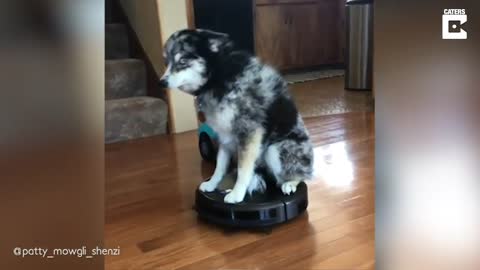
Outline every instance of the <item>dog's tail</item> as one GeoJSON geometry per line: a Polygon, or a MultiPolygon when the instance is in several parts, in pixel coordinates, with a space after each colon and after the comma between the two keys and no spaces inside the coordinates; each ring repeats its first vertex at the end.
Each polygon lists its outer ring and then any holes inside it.
{"type": "Polygon", "coordinates": [[[249,186],[247,190],[250,195],[255,192],[263,193],[266,189],[266,185],[265,181],[262,176],[256,173],[253,176],[249,186]]]}
{"type": "Polygon", "coordinates": [[[264,193],[267,189],[267,185],[271,184],[269,180],[270,179],[272,179],[272,176],[266,167],[260,165],[255,168],[254,174],[247,190],[250,195],[254,192],[264,193]]]}

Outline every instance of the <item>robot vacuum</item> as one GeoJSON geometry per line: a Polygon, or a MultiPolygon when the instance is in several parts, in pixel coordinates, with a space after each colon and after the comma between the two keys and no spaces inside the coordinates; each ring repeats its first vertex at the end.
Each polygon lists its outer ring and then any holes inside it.
{"type": "MultiPolygon", "coordinates": [[[[308,196],[306,184],[302,182],[297,187],[296,192],[290,195],[284,195],[280,189],[271,181],[267,181],[267,190],[263,193],[255,193],[251,196],[247,194],[243,202],[238,204],[229,204],[224,202],[224,196],[234,187],[234,172],[225,177],[216,190],[212,192],[202,192],[197,188],[194,208],[197,212],[199,218],[207,222],[219,225],[225,228],[236,229],[253,229],[257,228],[269,231],[269,229],[276,225],[287,222],[301,215],[306,209],[308,205],[308,196]]],[[[218,151],[218,136],[204,121],[203,117],[200,112],[199,118],[201,122],[198,132],[199,138],[199,150],[203,159],[208,162],[214,162],[218,151]]]]}
{"type": "Polygon", "coordinates": [[[229,175],[230,180],[224,179],[218,188],[212,192],[202,192],[197,188],[194,208],[197,212],[199,218],[207,222],[230,228],[270,228],[276,225],[287,222],[301,215],[306,209],[308,205],[308,196],[306,184],[302,182],[297,187],[296,192],[290,195],[284,195],[278,187],[272,186],[267,186],[265,193],[253,193],[251,196],[247,194],[243,202],[236,204],[229,204],[224,202],[224,197],[233,186],[232,176],[229,175]]]}

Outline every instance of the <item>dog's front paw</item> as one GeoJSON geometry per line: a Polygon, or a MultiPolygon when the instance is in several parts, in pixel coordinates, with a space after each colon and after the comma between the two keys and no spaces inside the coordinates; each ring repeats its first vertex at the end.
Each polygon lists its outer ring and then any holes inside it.
{"type": "Polygon", "coordinates": [[[286,195],[289,195],[295,193],[297,188],[298,183],[293,181],[290,181],[283,183],[281,187],[282,192],[286,195]]]}
{"type": "Polygon", "coordinates": [[[227,203],[234,204],[242,202],[245,196],[245,192],[238,192],[238,191],[234,189],[224,197],[224,202],[227,203]]]}
{"type": "Polygon", "coordinates": [[[217,186],[210,181],[204,181],[206,182],[202,182],[199,187],[199,190],[203,192],[211,192],[215,190],[217,186]]]}

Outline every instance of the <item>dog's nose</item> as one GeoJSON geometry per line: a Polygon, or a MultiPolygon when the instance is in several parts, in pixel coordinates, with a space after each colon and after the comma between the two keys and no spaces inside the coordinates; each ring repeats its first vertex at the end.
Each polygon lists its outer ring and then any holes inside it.
{"type": "Polygon", "coordinates": [[[166,79],[165,78],[161,78],[159,81],[159,86],[162,88],[166,88],[168,87],[168,83],[166,79]]]}

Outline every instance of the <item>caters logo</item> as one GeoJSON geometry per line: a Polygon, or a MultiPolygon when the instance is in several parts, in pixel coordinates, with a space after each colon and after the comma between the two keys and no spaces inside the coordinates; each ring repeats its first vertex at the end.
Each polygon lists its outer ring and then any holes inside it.
{"type": "Polygon", "coordinates": [[[442,39],[467,39],[467,33],[464,27],[467,20],[467,15],[465,9],[444,9],[444,13],[442,17],[442,39]]]}

